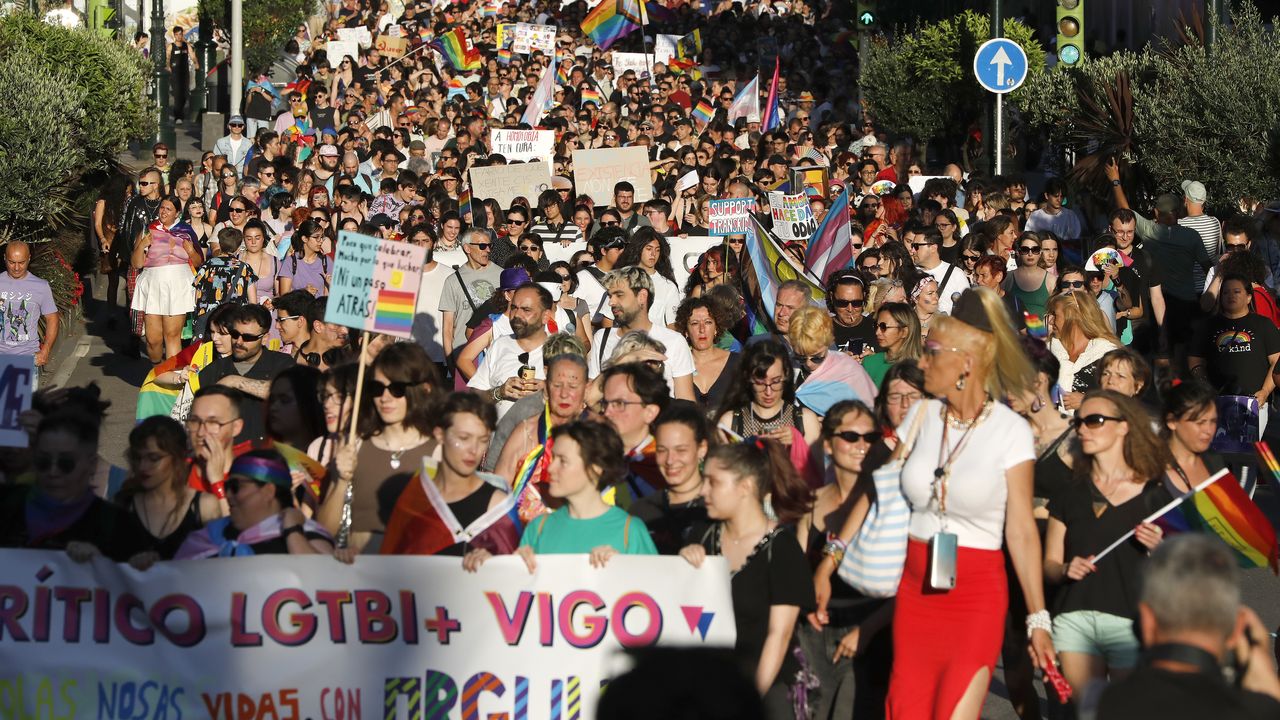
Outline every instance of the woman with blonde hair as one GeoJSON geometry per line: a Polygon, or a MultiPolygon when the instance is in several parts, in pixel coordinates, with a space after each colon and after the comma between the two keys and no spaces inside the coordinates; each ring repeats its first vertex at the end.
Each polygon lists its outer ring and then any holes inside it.
{"type": "Polygon", "coordinates": [[[907,296],[906,289],[901,281],[893,278],[878,278],[867,285],[867,297],[865,308],[868,314],[874,316],[882,306],[891,303],[907,303],[907,296]]]}
{"type": "Polygon", "coordinates": [[[1044,602],[1040,547],[1032,509],[1032,469],[1035,457],[1032,433],[1027,421],[1000,402],[1008,396],[1021,396],[1033,387],[1036,373],[1013,330],[1002,299],[988,288],[966,290],[954,304],[952,315],[936,319],[919,364],[925,375],[925,390],[935,398],[917,402],[897,431],[905,457],[900,482],[911,509],[907,555],[897,594],[893,627],[894,663],[887,704],[889,717],[978,718],[1002,644],[1008,599],[1004,554],[1005,545],[1026,600],[1029,649],[1035,665],[1044,669],[1055,662],[1050,620],[1044,602]]]}
{"type": "Polygon", "coordinates": [[[859,361],[846,353],[831,350],[835,344],[833,320],[825,310],[810,306],[799,309],[791,316],[787,337],[805,379],[796,392],[797,401],[821,417],[840,400],[857,400],[869,405],[874,403],[877,387],[859,361]]]}
{"type": "Polygon", "coordinates": [[[1113,333],[1096,300],[1087,290],[1069,290],[1053,297],[1048,302],[1046,320],[1050,335],[1049,348],[1060,363],[1058,383],[1063,393],[1061,403],[1064,409],[1073,410],[1079,407],[1085,392],[1098,388],[1103,357],[1109,352],[1120,347],[1120,341],[1113,333]]]}
{"type": "Polygon", "coordinates": [[[915,310],[905,303],[895,302],[880,307],[876,313],[875,334],[877,344],[882,350],[862,359],[863,367],[878,387],[889,367],[904,359],[918,360],[922,352],[922,335],[919,319],[915,310]]]}

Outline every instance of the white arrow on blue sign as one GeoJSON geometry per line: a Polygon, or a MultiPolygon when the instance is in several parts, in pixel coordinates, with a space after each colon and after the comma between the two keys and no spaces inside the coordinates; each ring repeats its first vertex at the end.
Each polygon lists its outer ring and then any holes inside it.
{"type": "Polygon", "coordinates": [[[974,73],[980,85],[988,91],[999,94],[1008,93],[1018,88],[1026,79],[1028,72],[1028,58],[1023,48],[1011,40],[1004,38],[995,38],[987,41],[980,46],[974,56],[974,73]]]}

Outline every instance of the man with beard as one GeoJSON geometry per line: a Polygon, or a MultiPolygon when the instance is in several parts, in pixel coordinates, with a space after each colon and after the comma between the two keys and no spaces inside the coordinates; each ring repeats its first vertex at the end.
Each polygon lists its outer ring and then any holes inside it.
{"type": "Polygon", "coordinates": [[[265,349],[264,339],[271,326],[271,313],[261,305],[247,304],[234,310],[227,321],[232,342],[232,356],[218,359],[200,371],[200,384],[203,389],[218,384],[237,390],[242,394],[239,404],[239,414],[243,421],[243,427],[235,438],[235,442],[262,438],[265,432],[264,417],[264,403],[271,383],[276,375],[294,365],[294,360],[287,354],[265,349]]]}
{"type": "Polygon", "coordinates": [[[629,332],[641,331],[665,346],[665,356],[661,358],[643,358],[644,362],[660,360],[662,374],[673,398],[694,401],[692,376],[694,367],[688,343],[682,335],[666,327],[652,324],[648,313],[654,292],[651,278],[643,268],[632,266],[611,271],[602,282],[608,293],[607,297],[614,319],[613,326],[600,329],[594,334],[589,355],[590,374],[593,379],[601,374],[602,367],[611,357],[621,338],[629,332]]]}
{"type": "MultiPolygon", "coordinates": [[[[140,270],[132,267],[132,263],[128,261],[132,254],[135,243],[151,222],[157,218],[162,197],[162,175],[156,168],[148,168],[141,173],[138,183],[138,193],[129,198],[120,214],[119,231],[107,251],[119,259],[115,265],[126,274],[126,308],[132,308],[134,292],[140,270]]],[[[129,310],[135,351],[140,350],[144,312],[129,310]]]]}
{"type": "Polygon", "coordinates": [[[548,290],[535,283],[527,282],[518,287],[512,297],[509,310],[511,334],[495,337],[490,345],[482,362],[467,385],[473,389],[486,391],[496,403],[500,418],[518,399],[542,389],[544,376],[542,346],[547,337],[546,324],[552,317],[553,300],[548,290]]]}
{"type": "Polygon", "coordinates": [[[314,170],[314,174],[316,178],[316,184],[326,187],[332,196],[333,189],[332,182],[337,174],[340,155],[337,146],[327,144],[321,146],[317,153],[318,163],[314,170]]]}

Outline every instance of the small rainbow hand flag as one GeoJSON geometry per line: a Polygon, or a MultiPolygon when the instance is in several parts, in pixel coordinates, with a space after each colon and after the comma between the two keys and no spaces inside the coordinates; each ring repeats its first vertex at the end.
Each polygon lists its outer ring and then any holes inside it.
{"type": "Polygon", "coordinates": [[[1270,473],[1275,482],[1280,486],[1280,463],[1270,448],[1267,442],[1260,441],[1254,444],[1258,454],[1263,464],[1270,473]]]}
{"type": "Polygon", "coordinates": [[[581,92],[581,105],[585,105],[588,103],[594,103],[598,107],[602,107],[604,103],[602,95],[599,91],[593,88],[587,88],[581,92]]]}
{"type": "Polygon", "coordinates": [[[472,204],[473,198],[469,185],[459,193],[459,214],[465,223],[471,223],[466,217],[473,212],[472,204]]]}
{"type": "Polygon", "coordinates": [[[715,112],[713,107],[708,100],[704,98],[698,102],[696,106],[692,111],[693,118],[705,124],[709,123],[713,117],[715,112]]]}
{"type": "Polygon", "coordinates": [[[395,291],[384,289],[378,292],[375,308],[374,330],[398,335],[404,337],[411,333],[415,308],[415,294],[411,291],[395,291]]]}
{"type": "Polygon", "coordinates": [[[556,84],[560,86],[566,86],[570,82],[564,64],[559,64],[556,69],[555,80],[556,84]]]}
{"type": "Polygon", "coordinates": [[[505,46],[498,49],[496,58],[501,65],[509,65],[513,58],[513,52],[510,46],[505,46]]]}
{"type": "Polygon", "coordinates": [[[1048,334],[1047,327],[1043,320],[1039,315],[1024,311],[1024,320],[1028,335],[1034,338],[1043,340],[1048,334]]]}

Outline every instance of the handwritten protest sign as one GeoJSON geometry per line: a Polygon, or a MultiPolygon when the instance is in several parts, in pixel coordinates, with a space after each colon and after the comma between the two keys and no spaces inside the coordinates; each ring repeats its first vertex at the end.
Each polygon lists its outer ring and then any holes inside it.
{"type": "Polygon", "coordinates": [[[720,236],[746,233],[750,225],[752,213],[756,212],[757,206],[754,198],[733,198],[721,200],[710,200],[708,213],[711,235],[720,236]]]}
{"type": "Polygon", "coordinates": [[[596,204],[607,205],[613,203],[613,189],[616,182],[627,181],[635,187],[634,202],[639,203],[652,199],[653,193],[647,150],[643,147],[627,147],[575,150],[572,156],[574,171],[575,187],[580,194],[588,194],[596,204]]]}
{"type": "Polygon", "coordinates": [[[383,55],[392,58],[397,58],[403,56],[407,50],[407,38],[397,37],[389,35],[379,35],[374,46],[377,51],[383,55]]]}
{"type": "Polygon", "coordinates": [[[343,230],[339,235],[328,302],[326,307],[325,322],[363,330],[387,334],[402,338],[410,338],[422,266],[425,261],[425,248],[407,243],[384,240],[343,230]]]}
{"type": "Polygon", "coordinates": [[[549,165],[553,161],[555,132],[550,130],[494,129],[490,131],[492,153],[500,154],[509,161],[541,161],[549,165]]]}
{"type": "Polygon", "coordinates": [[[777,238],[785,240],[807,240],[816,229],[817,224],[807,198],[803,193],[789,194],[778,192],[769,192],[770,211],[773,223],[772,228],[777,238]]]}
{"type": "Polygon", "coordinates": [[[511,48],[515,53],[528,54],[536,50],[548,55],[553,55],[555,50],[556,27],[552,25],[543,25],[527,23],[516,23],[514,30],[514,40],[511,48]]]}
{"type": "Polygon", "coordinates": [[[29,447],[29,436],[19,422],[19,416],[24,412],[31,409],[34,390],[35,372],[34,355],[0,355],[0,447],[29,447]]]}
{"type": "Polygon", "coordinates": [[[671,262],[674,278],[678,287],[683,289],[690,275],[694,272],[700,257],[704,252],[713,247],[722,245],[724,241],[722,237],[699,236],[673,237],[669,239],[671,250],[671,262]]]}
{"type": "Polygon", "coordinates": [[[372,39],[369,28],[361,26],[356,28],[339,28],[337,31],[338,40],[355,42],[361,47],[366,48],[372,46],[372,39]]]}
{"type": "Polygon", "coordinates": [[[473,197],[478,200],[491,198],[497,200],[504,208],[509,207],[516,197],[524,197],[536,205],[537,196],[544,190],[550,187],[551,165],[544,162],[534,162],[490,167],[474,167],[469,170],[473,197]]]}
{"type": "Polygon", "coordinates": [[[654,49],[654,62],[665,64],[677,55],[677,45],[682,36],[666,34],[657,34],[654,49]]]}
{"type": "Polygon", "coordinates": [[[637,77],[652,73],[649,61],[650,56],[643,53],[627,53],[614,51],[612,55],[612,63],[615,75],[620,77],[625,71],[630,70],[634,71],[637,77]]]}
{"type": "Polygon", "coordinates": [[[350,566],[327,557],[284,555],[159,563],[143,573],[99,558],[81,565],[56,551],[4,550],[0,555],[6,574],[6,614],[0,648],[6,716],[18,718],[316,718],[593,718],[603,683],[625,669],[624,649],[658,646],[733,647],[735,631],[728,567],[722,557],[708,557],[697,570],[679,557],[618,555],[604,569],[591,568],[586,555],[542,555],[534,574],[515,556],[492,557],[475,573],[463,572],[459,558],[363,556],[350,566]]]}
{"type": "Polygon", "coordinates": [[[351,58],[354,63],[358,61],[359,51],[359,46],[357,42],[353,41],[342,41],[329,41],[326,46],[326,51],[330,64],[336,67],[344,57],[351,58]]]}

